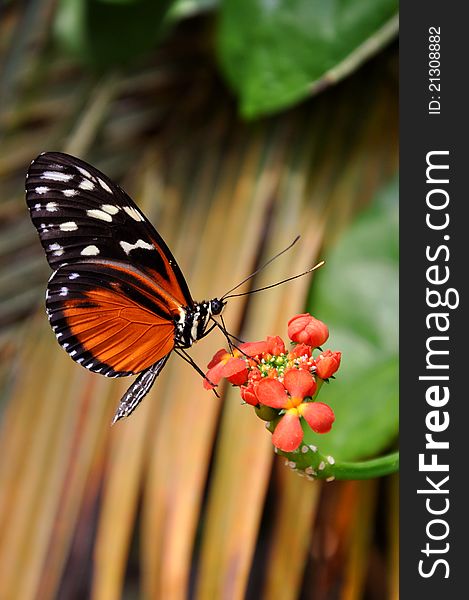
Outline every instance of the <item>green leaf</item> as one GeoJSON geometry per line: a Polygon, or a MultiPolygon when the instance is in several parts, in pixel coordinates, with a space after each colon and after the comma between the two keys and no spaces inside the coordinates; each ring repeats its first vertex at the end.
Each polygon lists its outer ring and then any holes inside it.
{"type": "Polygon", "coordinates": [[[161,35],[164,18],[173,0],[137,0],[119,1],[85,0],[81,2],[74,0],[61,0],[57,10],[54,26],[56,36],[61,44],[75,55],[82,61],[100,69],[118,66],[129,62],[154,47],[161,35]]]}
{"type": "Polygon", "coordinates": [[[181,19],[200,14],[204,12],[215,11],[222,0],[176,0],[168,15],[169,18],[175,20],[181,19]]]}
{"type": "Polygon", "coordinates": [[[337,416],[330,434],[318,435],[305,428],[305,443],[317,445],[320,450],[341,460],[352,460],[375,455],[384,449],[395,439],[398,429],[398,183],[394,182],[378,200],[361,215],[333,249],[325,254],[326,263],[319,273],[307,309],[315,316],[328,324],[330,331],[327,347],[342,352],[341,366],[334,379],[322,387],[318,400],[329,404],[337,416]]]}
{"type": "Polygon", "coordinates": [[[397,33],[398,0],[268,0],[226,0],[222,3],[218,35],[218,50],[220,62],[226,77],[240,98],[240,110],[246,118],[277,111],[301,100],[330,83],[336,81],[353,70],[369,56],[377,51],[397,33]]]}

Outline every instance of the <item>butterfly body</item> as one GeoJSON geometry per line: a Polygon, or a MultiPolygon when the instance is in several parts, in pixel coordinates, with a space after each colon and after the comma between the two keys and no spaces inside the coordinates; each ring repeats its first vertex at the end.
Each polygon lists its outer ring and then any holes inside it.
{"type": "Polygon", "coordinates": [[[130,415],[148,391],[173,350],[189,348],[215,326],[212,317],[221,313],[225,302],[216,298],[198,303],[193,300],[184,276],[165,242],[125,192],[102,173],[85,162],[66,154],[49,152],[42,154],[32,162],[26,177],[26,198],[30,213],[53,273],[49,280],[46,295],[46,310],[50,323],[59,343],[75,361],[91,371],[110,377],[140,374],[121,400],[115,420],[130,415]]]}

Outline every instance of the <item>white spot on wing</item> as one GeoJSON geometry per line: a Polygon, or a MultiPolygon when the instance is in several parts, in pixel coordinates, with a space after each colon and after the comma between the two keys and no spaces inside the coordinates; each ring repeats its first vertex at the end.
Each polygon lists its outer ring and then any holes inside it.
{"type": "Polygon", "coordinates": [[[103,211],[98,209],[91,209],[86,211],[86,214],[90,217],[102,220],[103,221],[112,222],[112,216],[106,212],[103,211]]]}
{"type": "Polygon", "coordinates": [[[65,173],[54,171],[44,171],[42,175],[41,174],[41,179],[45,179],[62,182],[67,182],[73,179],[73,175],[65,173]]]}
{"type": "Polygon", "coordinates": [[[38,194],[45,194],[50,191],[50,188],[46,186],[39,186],[35,188],[35,192],[38,194]]]}
{"type": "Polygon", "coordinates": [[[98,178],[98,181],[102,188],[106,191],[111,194],[113,193],[112,190],[107,183],[100,178],[98,178]]]}
{"type": "Polygon", "coordinates": [[[78,229],[76,222],[71,221],[69,222],[61,223],[59,227],[60,230],[65,232],[70,231],[74,231],[78,229]]]}
{"type": "Polygon", "coordinates": [[[48,202],[45,207],[47,211],[52,212],[54,212],[58,210],[58,206],[56,202],[48,202]]]}
{"type": "Polygon", "coordinates": [[[76,279],[80,276],[79,275],[78,273],[72,273],[69,275],[69,279],[72,280],[76,279]]]}
{"type": "Polygon", "coordinates": [[[140,213],[135,209],[132,207],[128,206],[124,206],[123,208],[126,213],[133,219],[136,221],[143,221],[144,219],[140,213]]]}
{"type": "Polygon", "coordinates": [[[94,186],[93,182],[90,181],[86,179],[84,179],[80,182],[79,187],[80,188],[84,190],[93,190],[95,186],[94,186]]]}
{"type": "Polygon", "coordinates": [[[65,191],[64,189],[62,193],[67,197],[72,197],[74,196],[79,192],[75,189],[66,189],[65,191]]]}
{"type": "Polygon", "coordinates": [[[60,290],[60,291],[59,295],[62,296],[66,296],[68,293],[68,288],[66,287],[62,287],[60,290]]]}
{"type": "Polygon", "coordinates": [[[103,204],[101,207],[102,210],[112,215],[114,215],[118,213],[119,209],[119,207],[114,205],[107,204],[103,204]]]}
{"type": "Polygon", "coordinates": [[[148,243],[143,240],[138,240],[135,244],[131,244],[127,242],[123,241],[118,242],[127,255],[133,250],[139,248],[143,249],[152,250],[154,249],[153,245],[152,245],[148,243]]]}
{"type": "Polygon", "coordinates": [[[77,166],[76,165],[77,170],[85,177],[91,179],[93,179],[92,175],[86,170],[84,168],[77,166]]]}
{"type": "Polygon", "coordinates": [[[49,245],[49,250],[51,251],[55,251],[63,249],[61,245],[57,243],[54,243],[49,245]]]}
{"type": "Polygon", "coordinates": [[[94,256],[99,255],[99,251],[100,252],[98,247],[94,245],[90,245],[88,246],[87,246],[82,250],[80,254],[84,256],[94,256]]]}

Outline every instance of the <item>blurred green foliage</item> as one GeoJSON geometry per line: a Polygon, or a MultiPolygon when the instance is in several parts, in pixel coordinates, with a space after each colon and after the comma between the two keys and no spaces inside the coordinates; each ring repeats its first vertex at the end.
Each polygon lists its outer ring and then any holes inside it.
{"type": "Polygon", "coordinates": [[[270,0],[121,0],[60,0],[55,23],[56,37],[61,45],[91,67],[99,70],[113,68],[132,61],[154,48],[172,23],[181,18],[203,11],[212,10],[217,15],[214,53],[223,75],[238,97],[241,114],[248,119],[287,108],[353,71],[372,53],[378,51],[397,31],[398,0],[270,0]]]}
{"type": "Polygon", "coordinates": [[[129,62],[154,48],[161,36],[163,28],[162,24],[169,8],[173,4],[173,0],[85,0],[77,2],[76,0],[60,0],[55,21],[55,32],[59,43],[89,65],[98,70],[117,67],[129,62]]]}

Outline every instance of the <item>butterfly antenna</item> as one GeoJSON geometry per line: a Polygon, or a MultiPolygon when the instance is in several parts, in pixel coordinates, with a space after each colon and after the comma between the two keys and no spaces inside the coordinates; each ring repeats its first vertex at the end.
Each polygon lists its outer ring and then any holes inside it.
{"type": "Polygon", "coordinates": [[[326,261],[321,261],[313,267],[301,273],[272,284],[256,289],[252,290],[242,293],[226,295],[222,298],[225,299],[243,296],[248,295],[269,289],[283,284],[289,281],[299,278],[312,272],[324,265],[326,261]]]}
{"type": "MultiPolygon", "coordinates": [[[[299,234],[287,247],[278,253],[261,266],[235,286],[229,290],[222,296],[221,301],[229,297],[236,297],[227,295],[237,289],[256,275],[269,265],[271,263],[292,248],[297,242],[300,238],[299,234]]],[[[238,294],[241,295],[246,295],[244,294],[238,294]]]]}

